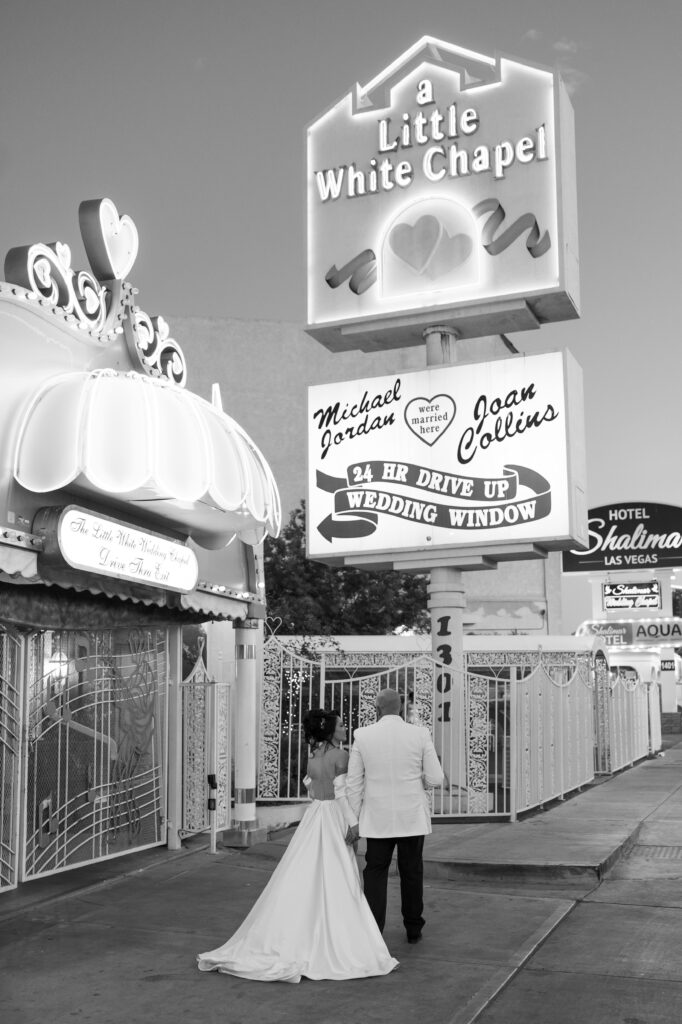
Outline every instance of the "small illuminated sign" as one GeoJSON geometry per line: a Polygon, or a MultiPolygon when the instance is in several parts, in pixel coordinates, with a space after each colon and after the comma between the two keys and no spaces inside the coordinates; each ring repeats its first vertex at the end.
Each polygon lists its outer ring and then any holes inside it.
{"type": "Polygon", "coordinates": [[[607,611],[620,609],[627,610],[656,608],[661,609],[661,592],[660,583],[656,580],[641,582],[619,583],[603,583],[602,588],[602,595],[603,609],[607,611]]]}
{"type": "Polygon", "coordinates": [[[330,561],[343,557],[373,553],[389,562],[391,552],[476,547],[499,553],[516,541],[555,549],[586,541],[581,371],[568,352],[549,354],[451,366],[309,388],[308,425],[309,449],[308,556],[330,561]]]}
{"type": "Polygon", "coordinates": [[[72,568],[101,575],[145,584],[151,587],[187,593],[195,588],[198,577],[198,565],[196,556],[192,550],[181,543],[70,505],[62,511],[57,522],[57,543],[62,557],[72,568]]]}
{"type": "Polygon", "coordinates": [[[596,620],[589,620],[582,623],[576,631],[577,635],[589,635],[598,636],[608,646],[614,647],[623,646],[682,646],[682,618],[655,618],[653,619],[621,620],[600,621],[596,620]]]}
{"type": "Polygon", "coordinates": [[[453,323],[464,337],[535,327],[544,322],[579,316],[573,113],[565,88],[555,73],[508,59],[484,56],[426,36],[370,82],[359,86],[314,122],[308,130],[308,331],[330,349],[393,347],[420,343],[424,323],[453,323]]]}

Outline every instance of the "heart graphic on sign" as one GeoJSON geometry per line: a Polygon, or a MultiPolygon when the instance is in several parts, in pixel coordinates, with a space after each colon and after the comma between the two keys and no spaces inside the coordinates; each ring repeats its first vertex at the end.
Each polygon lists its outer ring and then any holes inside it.
{"type": "Polygon", "coordinates": [[[431,215],[424,215],[419,218],[413,226],[402,223],[393,228],[389,237],[389,243],[393,252],[420,275],[439,244],[442,232],[442,228],[437,218],[431,215]]]}
{"type": "Polygon", "coordinates": [[[448,273],[466,261],[473,250],[473,241],[468,234],[461,233],[451,236],[444,230],[440,241],[425,271],[430,278],[434,279],[448,273]]]}
{"type": "Polygon", "coordinates": [[[138,233],[135,224],[128,215],[119,216],[116,206],[111,200],[107,198],[82,202],[79,208],[79,221],[85,249],[95,277],[100,281],[113,280],[124,280],[132,268],[138,254],[138,233]]]}
{"type": "Polygon", "coordinates": [[[453,422],[456,414],[456,404],[450,395],[441,394],[428,399],[420,397],[412,399],[406,406],[404,415],[406,424],[419,440],[430,446],[434,445],[443,435],[453,422]]]}
{"type": "Polygon", "coordinates": [[[389,234],[389,244],[394,254],[419,275],[427,274],[431,278],[442,276],[465,262],[469,257],[473,249],[473,240],[468,234],[460,233],[450,236],[436,216],[428,214],[418,218],[413,226],[403,222],[394,227],[389,234]]]}

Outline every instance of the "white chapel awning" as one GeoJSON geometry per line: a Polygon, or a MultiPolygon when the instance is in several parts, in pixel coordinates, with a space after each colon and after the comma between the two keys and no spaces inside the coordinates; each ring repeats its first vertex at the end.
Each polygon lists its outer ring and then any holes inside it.
{"type": "Polygon", "coordinates": [[[201,546],[215,549],[228,543],[236,535],[249,544],[259,543],[266,533],[278,535],[281,516],[278,489],[266,460],[242,428],[219,408],[163,379],[106,370],[72,372],[49,379],[39,387],[29,404],[21,424],[16,449],[14,477],[21,486],[37,494],[64,490],[95,494],[101,503],[110,497],[168,521],[187,532],[201,546]]]}

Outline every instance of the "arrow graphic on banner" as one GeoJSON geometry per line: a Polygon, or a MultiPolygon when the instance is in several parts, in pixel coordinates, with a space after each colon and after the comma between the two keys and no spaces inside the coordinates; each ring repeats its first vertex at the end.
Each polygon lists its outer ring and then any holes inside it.
{"type": "MultiPolygon", "coordinates": [[[[332,513],[328,516],[318,525],[317,529],[324,539],[331,543],[333,537],[344,538],[357,538],[371,535],[376,529],[378,521],[378,514],[364,511],[354,516],[345,515],[338,520],[332,513]]],[[[347,486],[347,482],[345,478],[332,477],[317,470],[317,484],[318,488],[332,494],[347,486]]]]}
{"type": "Polygon", "coordinates": [[[337,519],[331,514],[320,523],[317,528],[322,537],[329,542],[334,538],[356,538],[368,536],[375,532],[378,521],[378,514],[365,513],[354,517],[344,515],[343,519],[337,519]]]}

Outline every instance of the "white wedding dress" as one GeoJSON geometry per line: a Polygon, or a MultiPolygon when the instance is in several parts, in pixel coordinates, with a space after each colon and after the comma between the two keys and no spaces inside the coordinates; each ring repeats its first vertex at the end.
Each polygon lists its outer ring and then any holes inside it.
{"type": "Polygon", "coordinates": [[[344,980],[387,974],[399,965],[390,955],[363,893],[354,850],[344,842],[348,824],[344,774],[334,780],[335,799],[313,800],[296,830],[282,858],[258,900],[235,934],[222,946],[197,956],[199,970],[225,973],[252,980],[299,982],[302,976],[317,980],[344,980]]]}

